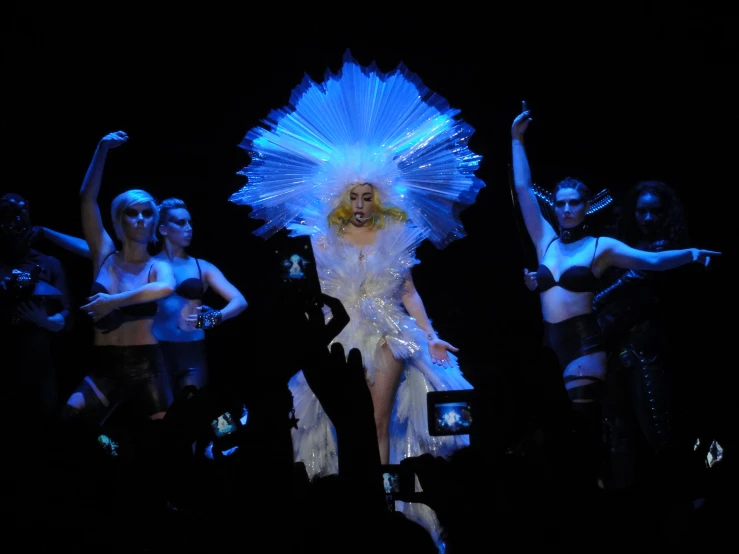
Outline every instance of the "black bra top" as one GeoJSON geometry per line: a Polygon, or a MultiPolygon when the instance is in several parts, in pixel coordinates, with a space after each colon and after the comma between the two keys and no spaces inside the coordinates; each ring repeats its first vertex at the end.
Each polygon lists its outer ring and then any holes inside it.
{"type": "MultiPolygon", "coordinates": [[[[152,317],[157,313],[158,307],[157,302],[151,301],[118,308],[94,323],[95,327],[102,330],[110,331],[119,327],[123,320],[132,320],[152,317]]],[[[95,280],[91,288],[91,295],[100,293],[109,294],[107,288],[95,280]]],[[[103,261],[101,265],[101,270],[104,265],[108,257],[116,252],[111,252],[103,261]]],[[[151,272],[152,266],[149,270],[149,275],[151,272]]]]}
{"type": "MultiPolygon", "coordinates": [[[[598,287],[598,280],[592,272],[591,267],[581,266],[572,266],[565,270],[561,275],[559,281],[555,281],[550,269],[545,265],[541,264],[537,271],[537,282],[540,293],[557,286],[569,291],[578,293],[591,292],[595,292],[598,287]]],[[[598,239],[596,238],[593,256],[593,261],[597,251],[598,239]]],[[[551,243],[547,247],[548,250],[551,243]]]]}
{"type": "Polygon", "coordinates": [[[184,298],[190,300],[202,300],[204,296],[204,290],[202,276],[202,270],[196,257],[195,260],[200,277],[196,278],[192,277],[184,280],[175,288],[175,293],[184,298]]]}

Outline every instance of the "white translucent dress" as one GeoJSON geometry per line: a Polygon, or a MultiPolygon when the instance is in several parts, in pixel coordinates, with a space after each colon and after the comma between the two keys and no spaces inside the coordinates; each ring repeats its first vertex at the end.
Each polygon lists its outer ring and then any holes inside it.
{"type": "MultiPolygon", "coordinates": [[[[448,354],[453,364],[448,369],[431,363],[426,334],[407,313],[402,302],[406,277],[417,262],[414,251],[424,237],[420,230],[409,224],[390,222],[385,229],[378,230],[375,244],[361,248],[340,237],[334,228],[320,231],[312,236],[317,268],[323,292],[340,300],[350,316],[350,322],[334,341],[342,344],[346,353],[356,347],[361,353],[370,384],[377,372],[386,371],[380,349],[387,345],[395,358],[404,361],[404,373],[399,386],[390,424],[390,463],[399,463],[403,458],[428,453],[438,456],[447,456],[456,449],[468,444],[468,436],[429,436],[426,397],[429,391],[472,389],[463,376],[452,353],[448,354]]],[[[299,371],[288,384],[294,397],[298,429],[292,432],[296,460],[304,462],[309,475],[339,473],[335,432],[331,422],[305,380],[303,373],[299,371]]],[[[433,512],[423,504],[399,504],[399,508],[408,516],[424,525],[438,541],[438,523],[433,512]]]]}
{"type": "MultiPolygon", "coordinates": [[[[240,145],[249,155],[251,161],[239,172],[248,182],[230,197],[231,202],[251,207],[248,217],[264,222],[253,233],[266,239],[285,228],[296,234],[309,234],[313,240],[318,272],[324,292],[342,301],[352,320],[336,339],[348,351],[354,347],[361,351],[370,384],[378,372],[386,371],[380,353],[384,345],[405,365],[390,424],[390,461],[395,464],[405,457],[427,453],[444,456],[468,442],[464,436],[430,437],[427,427],[426,396],[429,391],[472,388],[462,375],[452,354],[453,368],[432,365],[426,335],[403,308],[402,297],[405,278],[415,263],[415,248],[425,238],[440,250],[466,234],[458,215],[461,210],[473,203],[485,183],[475,175],[482,158],[468,147],[475,129],[459,117],[460,111],[428,87],[402,63],[389,72],[381,72],[375,63],[363,67],[347,50],[339,73],[328,72],[320,83],[307,76],[293,90],[288,104],[272,111],[259,124],[249,130],[240,145]],[[383,205],[403,211],[411,224],[392,223],[378,231],[376,244],[361,249],[343,240],[334,229],[326,228],[329,214],[344,201],[350,187],[364,183],[371,184],[383,205]]],[[[295,457],[305,463],[310,475],[337,472],[336,442],[332,425],[300,372],[290,382],[300,428],[294,431],[295,457]]],[[[424,524],[438,541],[438,524],[431,510],[417,503],[399,507],[410,517],[424,524]]]]}

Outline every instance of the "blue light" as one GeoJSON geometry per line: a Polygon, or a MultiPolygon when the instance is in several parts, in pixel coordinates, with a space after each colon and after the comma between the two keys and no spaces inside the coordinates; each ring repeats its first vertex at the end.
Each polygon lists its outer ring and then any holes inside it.
{"type": "Polygon", "coordinates": [[[97,441],[100,446],[105,450],[107,454],[114,457],[118,455],[119,446],[116,442],[106,435],[103,434],[98,436],[97,441]]]}

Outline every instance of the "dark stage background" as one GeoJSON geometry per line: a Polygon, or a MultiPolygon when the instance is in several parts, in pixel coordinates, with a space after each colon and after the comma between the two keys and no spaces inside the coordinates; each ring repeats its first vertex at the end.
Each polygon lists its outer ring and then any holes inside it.
{"type": "MultiPolygon", "coordinates": [[[[283,106],[305,72],[318,81],[327,68],[337,72],[347,47],[363,65],[375,60],[383,71],[404,63],[463,113],[462,117],[477,129],[470,147],[484,158],[477,175],[487,183],[476,204],[462,214],[469,236],[440,252],[427,243],[418,250],[417,286],[440,335],[459,347],[464,371],[472,383],[489,394],[499,416],[513,422],[523,413],[530,391],[521,390],[522,376],[535,371],[541,334],[538,296],[523,288],[522,269],[536,264],[530,242],[519,230],[509,191],[510,125],[525,98],[534,115],[526,142],[536,182],[548,187],[569,174],[583,180],[596,191],[608,186],[617,197],[640,179],[661,179],[676,187],[685,201],[693,245],[724,251],[722,267],[698,278],[698,291],[686,286],[677,311],[690,325],[681,329],[694,346],[685,359],[700,361],[692,370],[703,382],[719,382],[728,352],[721,347],[719,321],[733,316],[733,288],[725,268],[733,256],[734,219],[732,157],[734,153],[737,52],[735,19],[699,8],[609,5],[596,13],[590,9],[486,7],[435,8],[414,2],[415,10],[369,4],[254,7],[252,3],[205,11],[202,4],[141,5],[102,2],[86,9],[34,4],[6,8],[3,25],[3,191],[17,191],[31,200],[34,223],[79,236],[81,232],[77,193],[98,139],[120,128],[130,135],[129,143],[109,154],[100,202],[109,227],[109,201],[124,189],[144,188],[159,198],[177,196],[189,203],[196,231],[191,253],[215,264],[253,301],[261,274],[255,256],[264,241],[249,234],[258,224],[247,217],[249,209],[226,201],[245,181],[235,173],[249,161],[238,145],[243,135],[272,109],[283,106]]],[[[214,379],[221,381],[271,371],[253,364],[256,350],[270,346],[250,341],[260,323],[251,310],[210,333],[209,348],[214,379]]],[[[75,330],[61,341],[59,366],[64,394],[84,375],[92,327],[81,317],[75,330]]],[[[59,257],[67,269],[77,304],[82,305],[91,282],[90,263],[47,245],[44,250],[59,257]]],[[[274,347],[289,348],[289,338],[276,331],[274,347]]]]}

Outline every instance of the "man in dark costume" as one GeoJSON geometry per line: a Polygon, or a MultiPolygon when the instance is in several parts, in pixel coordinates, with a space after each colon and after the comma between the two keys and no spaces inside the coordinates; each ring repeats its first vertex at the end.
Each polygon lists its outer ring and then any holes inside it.
{"type": "Polygon", "coordinates": [[[18,194],[9,193],[0,197],[0,334],[3,346],[2,350],[3,382],[0,400],[3,412],[3,422],[10,425],[10,434],[21,437],[39,435],[34,429],[46,427],[50,418],[57,415],[58,399],[53,352],[53,335],[70,328],[71,302],[63,269],[59,260],[32,248],[34,229],[31,224],[28,202],[18,194]]]}

